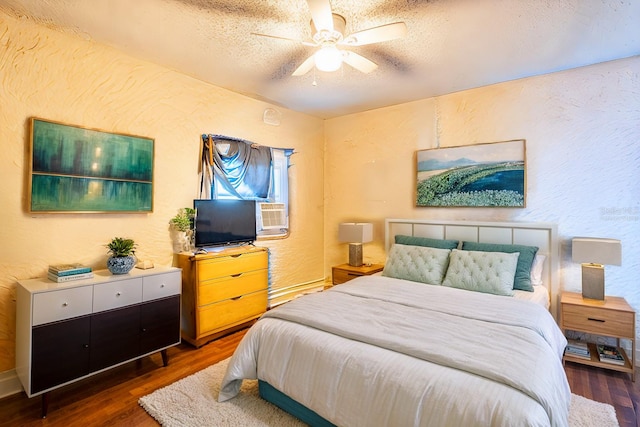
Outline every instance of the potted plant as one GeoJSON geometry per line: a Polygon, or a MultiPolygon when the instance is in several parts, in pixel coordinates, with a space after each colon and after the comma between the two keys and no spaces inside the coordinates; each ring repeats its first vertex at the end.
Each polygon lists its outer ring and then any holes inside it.
{"type": "Polygon", "coordinates": [[[134,266],[136,260],[135,255],[136,244],[133,239],[119,237],[115,237],[105,246],[109,249],[107,253],[111,255],[107,261],[107,267],[112,274],[127,274],[134,266]]]}
{"type": "Polygon", "coordinates": [[[193,236],[193,227],[196,209],[186,207],[179,209],[177,214],[169,221],[170,226],[174,232],[172,237],[174,244],[174,252],[188,251],[191,250],[191,243],[193,236]]]}

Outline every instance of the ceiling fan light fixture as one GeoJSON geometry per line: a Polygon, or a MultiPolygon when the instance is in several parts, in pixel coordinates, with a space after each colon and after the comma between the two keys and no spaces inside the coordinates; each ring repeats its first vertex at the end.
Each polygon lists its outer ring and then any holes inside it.
{"type": "Polygon", "coordinates": [[[328,72],[332,72],[338,70],[342,64],[343,59],[343,55],[341,51],[334,45],[324,46],[317,51],[314,55],[314,59],[316,67],[321,71],[328,72]]]}

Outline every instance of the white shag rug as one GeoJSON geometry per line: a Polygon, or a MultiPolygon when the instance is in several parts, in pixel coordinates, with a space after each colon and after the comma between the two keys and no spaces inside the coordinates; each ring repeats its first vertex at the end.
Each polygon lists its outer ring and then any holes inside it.
{"type": "MultiPolygon", "coordinates": [[[[139,399],[139,404],[156,420],[164,427],[203,427],[207,426],[226,427],[236,426],[240,427],[255,426],[302,427],[307,425],[259,397],[257,381],[244,380],[239,396],[220,404],[217,399],[229,358],[199,372],[158,390],[139,399]]],[[[619,427],[613,406],[595,401],[573,394],[569,419],[569,427],[619,427]]]]}

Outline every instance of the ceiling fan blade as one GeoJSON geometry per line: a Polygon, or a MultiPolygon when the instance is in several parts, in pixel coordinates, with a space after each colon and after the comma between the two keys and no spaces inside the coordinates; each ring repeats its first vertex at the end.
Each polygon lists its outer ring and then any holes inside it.
{"type": "Polygon", "coordinates": [[[333,31],[334,27],[333,23],[333,19],[331,7],[329,0],[307,0],[314,25],[317,31],[326,30],[333,31]]]}
{"type": "Polygon", "coordinates": [[[300,43],[306,46],[310,46],[314,47],[318,44],[310,40],[303,40],[295,39],[279,36],[252,32],[251,35],[276,39],[290,41],[300,43]]]}
{"type": "Polygon", "coordinates": [[[373,62],[362,56],[354,52],[348,51],[344,51],[343,56],[343,61],[351,66],[356,69],[366,74],[371,72],[375,70],[378,66],[373,62]]]}
{"type": "Polygon", "coordinates": [[[359,46],[392,40],[404,37],[407,32],[407,28],[405,22],[397,22],[395,23],[387,24],[353,33],[346,37],[340,44],[352,46],[359,46]]]}
{"type": "Polygon", "coordinates": [[[309,72],[315,66],[314,55],[312,55],[306,59],[293,73],[292,76],[300,76],[305,74],[309,72]]]}

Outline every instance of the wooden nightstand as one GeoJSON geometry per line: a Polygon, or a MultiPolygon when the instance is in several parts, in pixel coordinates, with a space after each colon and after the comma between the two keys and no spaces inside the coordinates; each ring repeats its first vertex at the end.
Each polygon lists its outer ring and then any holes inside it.
{"type": "Polygon", "coordinates": [[[342,264],[337,266],[332,267],[332,284],[337,285],[343,283],[360,276],[369,275],[382,271],[384,269],[384,265],[380,264],[363,265],[359,267],[355,267],[348,264],[342,264]]]}
{"type": "Polygon", "coordinates": [[[564,332],[568,330],[616,338],[618,346],[625,359],[625,365],[617,365],[600,361],[595,344],[589,342],[590,359],[584,359],[565,354],[563,360],[629,373],[635,382],[635,312],[624,298],[607,296],[604,301],[588,299],[584,299],[580,293],[563,292],[561,298],[561,327],[564,332]],[[631,355],[630,358],[620,346],[620,339],[628,339],[631,343],[631,355]]]}

